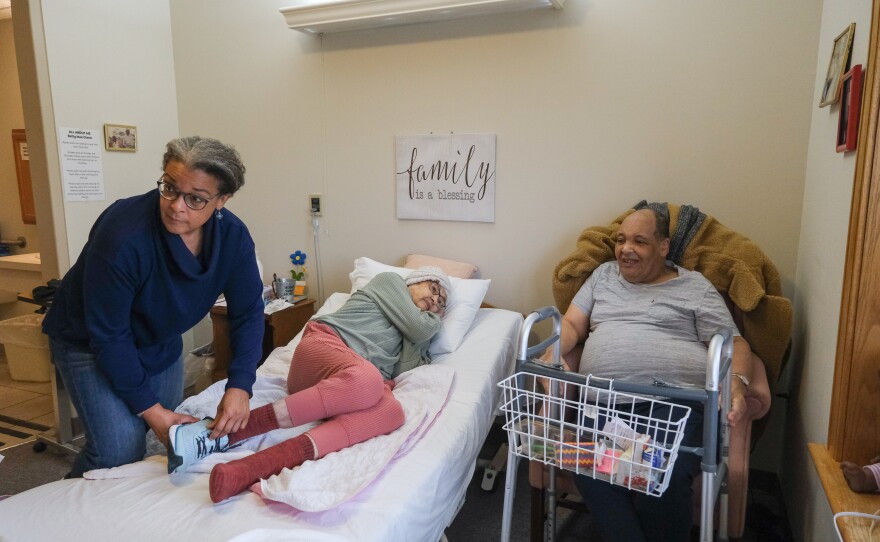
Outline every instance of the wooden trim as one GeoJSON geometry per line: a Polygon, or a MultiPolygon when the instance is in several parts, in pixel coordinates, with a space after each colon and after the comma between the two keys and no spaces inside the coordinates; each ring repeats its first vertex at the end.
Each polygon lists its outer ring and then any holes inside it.
{"type": "Polygon", "coordinates": [[[858,308],[859,287],[862,277],[862,272],[867,215],[871,189],[880,170],[876,153],[878,125],[878,112],[880,108],[880,70],[878,64],[877,48],[880,43],[880,0],[874,0],[873,4],[867,65],[863,94],[864,99],[860,119],[861,127],[857,150],[851,206],[837,344],[833,387],[829,420],[828,447],[830,454],[838,461],[842,459],[846,449],[847,435],[858,428],[847,428],[848,401],[851,397],[852,385],[850,377],[852,371],[853,349],[858,308]]]}
{"type": "Polygon", "coordinates": [[[25,129],[12,129],[12,138],[14,158],[16,169],[22,220],[23,224],[36,224],[36,218],[34,198],[30,170],[30,159],[26,160],[22,159],[22,154],[21,145],[27,146],[26,133],[25,129]]]}
{"type": "MultiPolygon", "coordinates": [[[[861,494],[853,492],[848,486],[837,461],[833,459],[826,448],[820,444],[809,442],[808,447],[823,488],[833,513],[846,512],[860,512],[868,514],[875,514],[880,507],[880,495],[874,494],[861,494]]],[[[869,531],[870,520],[858,520],[841,518],[838,523],[844,540],[851,542],[861,541],[868,542],[875,540],[869,531]]]]}

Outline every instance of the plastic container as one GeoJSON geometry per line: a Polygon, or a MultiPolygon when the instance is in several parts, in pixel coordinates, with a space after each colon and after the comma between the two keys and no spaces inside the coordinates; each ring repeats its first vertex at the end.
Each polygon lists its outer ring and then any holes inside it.
{"type": "Polygon", "coordinates": [[[186,391],[192,388],[191,392],[196,393],[200,392],[212,383],[211,374],[215,365],[213,343],[209,343],[189,352],[184,361],[184,390],[186,391]]]}
{"type": "Polygon", "coordinates": [[[3,343],[9,365],[10,377],[17,381],[47,382],[51,380],[51,366],[48,339],[42,332],[41,326],[44,315],[36,314],[29,314],[0,321],[0,343],[3,343]]]}

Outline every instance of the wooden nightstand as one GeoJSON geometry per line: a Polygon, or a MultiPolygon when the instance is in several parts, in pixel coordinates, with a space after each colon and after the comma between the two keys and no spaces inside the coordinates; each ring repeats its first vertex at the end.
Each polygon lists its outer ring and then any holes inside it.
{"type": "MultiPolygon", "coordinates": [[[[265,327],[260,364],[264,361],[275,348],[286,345],[304,326],[315,312],[315,299],[305,299],[288,308],[273,313],[264,315],[265,319],[265,327]]],[[[213,339],[215,366],[212,376],[214,382],[227,378],[229,363],[232,355],[229,340],[229,326],[226,306],[214,306],[210,312],[213,328],[213,339]]]]}

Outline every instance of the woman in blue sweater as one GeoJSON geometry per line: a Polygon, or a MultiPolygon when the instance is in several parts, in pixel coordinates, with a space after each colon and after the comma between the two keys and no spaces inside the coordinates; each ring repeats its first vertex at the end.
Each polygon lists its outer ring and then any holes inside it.
{"type": "Polygon", "coordinates": [[[144,458],[147,430],[151,428],[167,447],[169,427],[197,419],[173,412],[183,397],[183,364],[181,335],[203,319],[222,292],[227,300],[233,353],[226,390],[211,428],[222,436],[247,426],[251,391],[262,349],[263,323],[262,281],[257,268],[254,244],[245,225],[223,206],[243,184],[245,168],[236,150],[216,140],[194,136],[168,142],[157,190],[115,202],[99,216],[76,263],[64,277],[42,327],[49,336],[53,359],[85,429],[86,443],[67,477],[79,477],[87,470],[118,466],[144,458]]]}

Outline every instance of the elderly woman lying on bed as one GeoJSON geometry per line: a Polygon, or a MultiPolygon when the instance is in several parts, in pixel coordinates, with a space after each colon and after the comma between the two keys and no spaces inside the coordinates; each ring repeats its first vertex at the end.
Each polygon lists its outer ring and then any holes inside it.
{"type": "Polygon", "coordinates": [[[222,451],[246,439],[279,428],[288,428],[323,419],[327,420],[308,432],[246,457],[214,466],[209,481],[210,497],[215,504],[241,492],[255,483],[274,474],[374,437],[392,432],[405,423],[403,409],[392,393],[394,376],[431,361],[427,351],[431,340],[440,330],[450,284],[446,275],[437,267],[423,267],[412,272],[405,279],[394,273],[381,273],[354,294],[337,312],[314,319],[306,325],[301,340],[294,353],[287,380],[288,397],[252,410],[245,428],[223,437],[207,428],[208,419],[196,423],[173,426],[170,431],[169,472],[178,472],[210,453],[222,451]]]}

